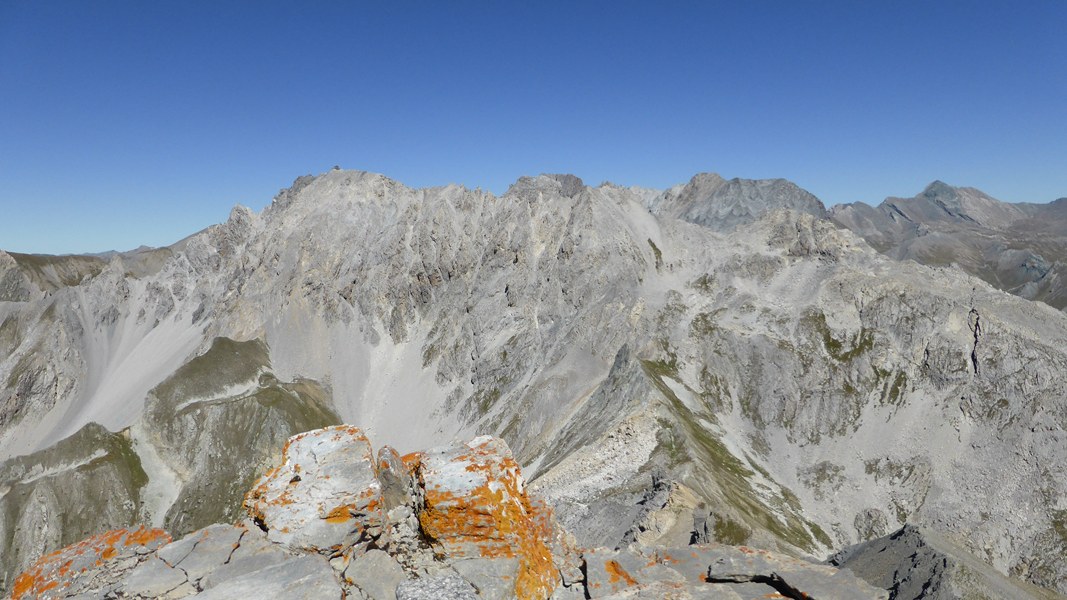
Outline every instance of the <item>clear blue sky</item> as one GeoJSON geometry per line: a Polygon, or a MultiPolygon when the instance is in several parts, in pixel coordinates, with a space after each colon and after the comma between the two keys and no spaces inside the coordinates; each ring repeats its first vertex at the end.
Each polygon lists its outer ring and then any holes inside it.
{"type": "Polygon", "coordinates": [[[246,2],[208,2],[0,0],[0,248],[28,252],[87,252],[166,244],[225,218],[234,203],[261,209],[299,174],[324,172],[334,165],[376,171],[417,187],[455,182],[500,192],[522,174],[573,172],[592,184],[604,181],[664,188],[705,170],[731,177],[788,177],[830,204],[914,195],[933,179],[977,187],[1003,200],[1045,202],[1067,195],[1067,2],[656,2],[246,2]]]}

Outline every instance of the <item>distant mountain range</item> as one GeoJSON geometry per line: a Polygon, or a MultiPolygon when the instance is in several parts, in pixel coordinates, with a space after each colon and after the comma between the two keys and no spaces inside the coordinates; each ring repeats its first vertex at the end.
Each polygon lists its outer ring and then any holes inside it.
{"type": "Polygon", "coordinates": [[[920,194],[911,199],[888,198],[876,208],[860,203],[835,206],[831,211],[832,220],[860,235],[876,249],[898,260],[910,259],[927,265],[955,265],[997,287],[1028,299],[1043,301],[1059,309],[1067,308],[1067,197],[1047,204],[1011,203],[1001,202],[973,188],[957,188],[935,180],[920,194]]]}

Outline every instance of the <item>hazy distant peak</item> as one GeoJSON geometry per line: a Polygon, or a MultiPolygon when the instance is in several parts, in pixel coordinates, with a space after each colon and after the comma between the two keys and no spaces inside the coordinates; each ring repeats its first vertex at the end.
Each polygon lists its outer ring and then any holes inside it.
{"type": "Polygon", "coordinates": [[[790,209],[822,218],[826,216],[825,206],[816,196],[785,179],[768,179],[758,180],[735,178],[727,180],[715,173],[698,173],[685,185],[668,190],[648,203],[649,210],[658,215],[670,216],[721,231],[729,231],[742,224],[752,222],[767,212],[777,209],[790,209]]]}
{"type": "Polygon", "coordinates": [[[932,198],[952,196],[958,196],[957,189],[939,180],[935,180],[926,186],[921,195],[928,198],[932,198]]]}
{"type": "Polygon", "coordinates": [[[577,196],[585,187],[583,180],[573,174],[542,174],[537,176],[523,176],[518,179],[510,186],[504,195],[511,195],[516,194],[521,196],[528,193],[553,193],[572,198],[577,196]]]}
{"type": "Polygon", "coordinates": [[[702,172],[694,175],[686,185],[686,187],[698,187],[717,186],[727,181],[717,173],[711,172],[702,172]]]}
{"type": "Polygon", "coordinates": [[[575,197],[585,186],[582,179],[572,174],[543,174],[561,183],[561,194],[568,197],[575,197]]]}

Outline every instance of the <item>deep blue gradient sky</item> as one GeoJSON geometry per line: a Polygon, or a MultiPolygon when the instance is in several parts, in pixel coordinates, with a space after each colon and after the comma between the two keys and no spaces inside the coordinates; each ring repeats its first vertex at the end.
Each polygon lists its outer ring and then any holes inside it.
{"type": "Polygon", "coordinates": [[[522,174],[573,172],[592,184],[603,181],[664,188],[707,170],[729,177],[788,177],[830,204],[914,195],[933,179],[979,188],[1003,200],[1046,202],[1067,194],[1067,2],[649,2],[376,2],[112,2],[0,0],[0,248],[26,252],[88,252],[167,244],[225,218],[235,202],[260,209],[297,176],[340,166],[376,171],[417,187],[455,182],[500,192],[522,174]]]}

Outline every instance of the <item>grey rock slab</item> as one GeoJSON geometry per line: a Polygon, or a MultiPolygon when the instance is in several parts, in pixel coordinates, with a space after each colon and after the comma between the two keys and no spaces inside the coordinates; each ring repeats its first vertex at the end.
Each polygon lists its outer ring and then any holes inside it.
{"type": "Polygon", "coordinates": [[[218,567],[201,579],[198,586],[204,590],[212,588],[227,580],[232,579],[282,563],[292,558],[278,546],[266,540],[262,533],[257,530],[250,530],[240,539],[240,545],[233,553],[228,562],[218,567]]]}
{"type": "Polygon", "coordinates": [[[174,541],[158,549],[155,556],[172,566],[178,565],[184,558],[190,554],[199,540],[198,536],[189,535],[174,541]]]}
{"type": "Polygon", "coordinates": [[[477,591],[479,598],[495,600],[504,600],[515,596],[515,586],[519,563],[518,559],[498,558],[493,559],[475,558],[451,561],[450,565],[458,574],[473,585],[477,591]]]}
{"type": "Polygon", "coordinates": [[[763,587],[758,595],[750,595],[744,591],[739,594],[735,587],[715,584],[682,584],[663,582],[654,582],[634,587],[603,597],[606,600],[627,600],[631,599],[648,600],[746,600],[758,598],[762,600],[776,597],[774,589],[763,587]]]}
{"type": "Polygon", "coordinates": [[[126,594],[131,596],[160,597],[186,583],[188,578],[183,570],[172,567],[156,556],[152,556],[133,569],[124,579],[121,589],[126,594]]]}
{"type": "Polygon", "coordinates": [[[427,577],[403,582],[396,589],[397,600],[480,600],[477,591],[470,583],[458,575],[452,574],[441,576],[427,577]]]}
{"type": "Polygon", "coordinates": [[[376,549],[371,549],[350,562],[344,572],[344,576],[372,600],[396,600],[396,587],[408,578],[397,561],[386,552],[376,549]]]}
{"type": "Polygon", "coordinates": [[[340,599],[343,595],[342,587],[334,571],[323,557],[315,555],[305,555],[296,557],[281,563],[222,582],[210,589],[200,593],[197,597],[201,600],[229,600],[249,598],[279,598],[317,600],[340,599]]]}
{"type": "Polygon", "coordinates": [[[919,598],[941,600],[987,596],[1012,600],[1063,599],[1063,595],[1006,577],[951,540],[931,529],[908,524],[890,535],[847,548],[830,559],[831,563],[861,578],[874,586],[893,590],[895,600],[914,600],[919,598]]]}
{"type": "Polygon", "coordinates": [[[750,582],[768,585],[781,590],[788,590],[814,598],[835,598],[843,600],[859,600],[886,599],[890,596],[887,591],[873,587],[848,572],[775,554],[765,550],[740,547],[717,546],[704,548],[703,559],[707,564],[706,581],[720,583],[746,583],[750,582]]]}
{"type": "Polygon", "coordinates": [[[191,533],[188,537],[197,541],[189,553],[174,565],[186,573],[190,582],[197,583],[205,576],[224,565],[239,546],[239,541],[246,530],[242,528],[228,525],[213,525],[199,531],[191,533]]]}
{"type": "Polygon", "coordinates": [[[630,588],[637,588],[656,581],[668,580],[678,582],[684,580],[683,575],[663,564],[658,564],[653,558],[629,551],[613,551],[598,549],[583,553],[582,557],[585,563],[586,587],[589,597],[594,598],[606,597],[630,588]]]}

